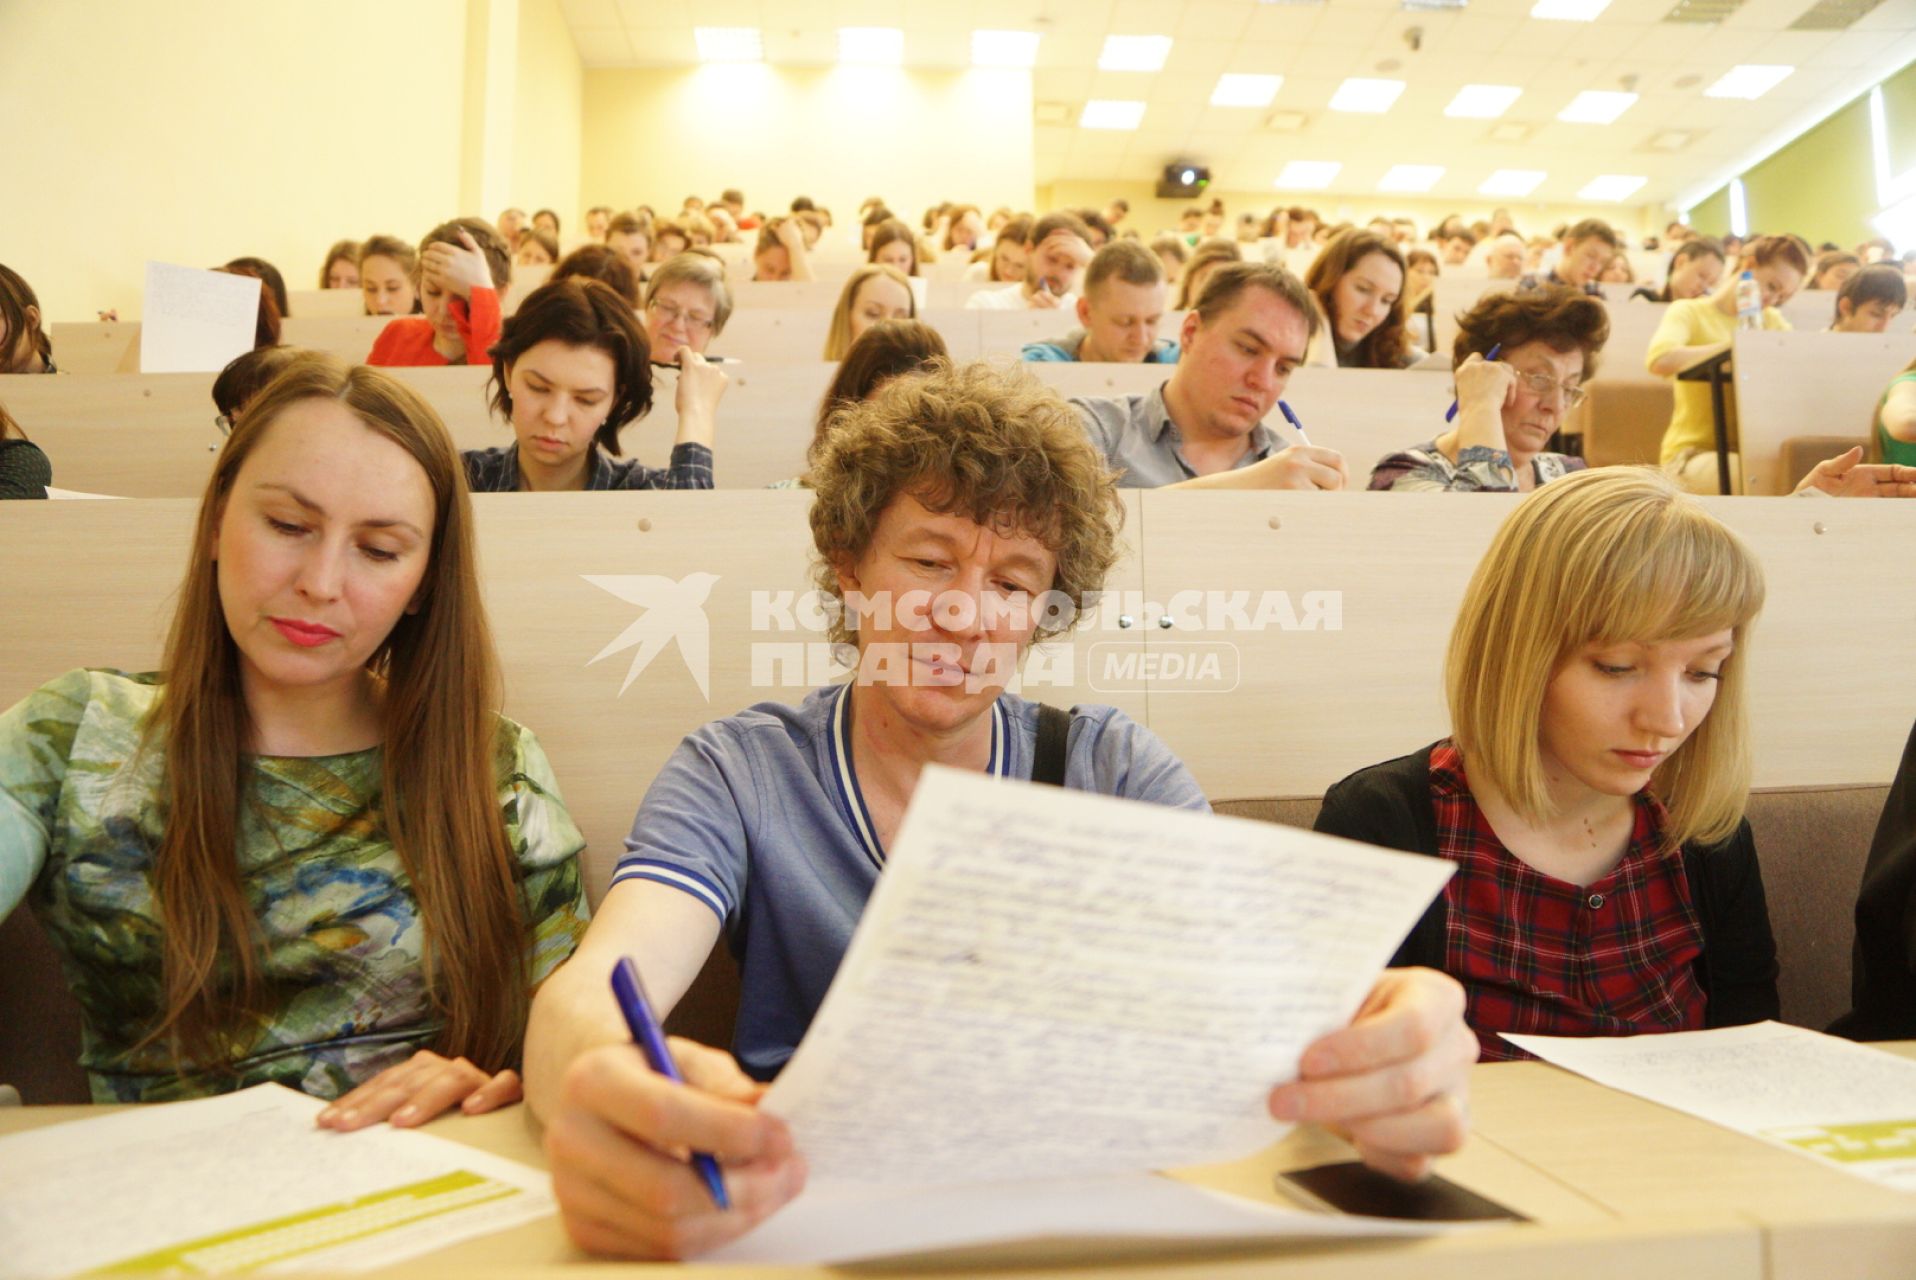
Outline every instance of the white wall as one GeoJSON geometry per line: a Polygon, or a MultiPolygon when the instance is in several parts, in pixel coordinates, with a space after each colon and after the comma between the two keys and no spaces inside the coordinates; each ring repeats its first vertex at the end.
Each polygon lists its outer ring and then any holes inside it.
{"type": "MultiPolygon", "coordinates": [[[[549,206],[561,216],[562,238],[569,243],[583,232],[584,207],[579,200],[583,104],[583,67],[557,0],[520,0],[516,62],[517,70],[511,121],[510,203],[531,212],[549,206]]],[[[482,216],[495,217],[500,209],[487,209],[482,216]]]]}
{"type": "Polygon", "coordinates": [[[0,260],[26,276],[52,320],[91,320],[97,308],[117,307],[125,319],[136,316],[148,258],[208,266],[251,253],[277,264],[293,288],[315,288],[321,258],[333,240],[383,231],[415,239],[458,210],[466,0],[327,0],[326,4],[208,0],[5,0],[0,3],[0,120],[7,121],[0,149],[0,260]]]}
{"type": "Polygon", "coordinates": [[[940,199],[1028,208],[1033,198],[1032,105],[1028,71],[928,72],[859,67],[793,68],[738,63],[683,70],[588,70],[585,75],[585,114],[581,196],[584,202],[621,208],[649,202],[665,217],[676,214],[688,193],[710,200],[726,187],[741,187],[752,210],[781,211],[800,193],[832,209],[840,229],[849,224],[864,196],[881,194],[895,211],[912,219],[940,199]]]}

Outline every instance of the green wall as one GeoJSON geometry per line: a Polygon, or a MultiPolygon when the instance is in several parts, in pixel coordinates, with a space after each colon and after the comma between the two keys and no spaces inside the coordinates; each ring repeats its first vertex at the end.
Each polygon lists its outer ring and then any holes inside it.
{"type": "MultiPolygon", "coordinates": [[[[1796,232],[1815,244],[1827,241],[1849,247],[1876,234],[1868,222],[1877,212],[1867,91],[1822,122],[1743,174],[1750,229],[1759,233],[1796,232]]],[[[1916,167],[1916,67],[1915,63],[1882,82],[1892,171],[1898,174],[1916,167]]],[[[1727,185],[1691,209],[1691,224],[1702,232],[1719,236],[1730,231],[1727,185]]]]}

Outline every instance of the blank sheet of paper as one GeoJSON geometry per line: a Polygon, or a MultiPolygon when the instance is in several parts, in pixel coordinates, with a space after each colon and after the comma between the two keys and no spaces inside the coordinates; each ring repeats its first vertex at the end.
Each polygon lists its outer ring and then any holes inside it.
{"type": "Polygon", "coordinates": [[[258,278],[149,261],[142,308],[140,372],[215,372],[254,347],[263,284],[258,278]]]}
{"type": "Polygon", "coordinates": [[[1842,1039],[1772,1021],[1751,1025],[1702,1031],[1609,1038],[1548,1037],[1505,1033],[1504,1038],[1538,1057],[1607,1086],[1830,1162],[1846,1172],[1916,1192],[1916,1062],[1842,1039]]]}
{"type": "Polygon", "coordinates": [[[289,1262],[324,1271],[369,1269],[553,1213],[549,1179],[538,1170],[430,1135],[380,1126],[349,1134],[319,1130],[314,1121],[324,1102],[270,1084],[205,1100],[147,1106],[0,1138],[0,1277],[41,1277],[105,1270],[121,1273],[239,1271],[289,1262]]]}
{"type": "Polygon", "coordinates": [[[879,1188],[864,1184],[812,1185],[793,1203],[745,1237],[698,1259],[710,1263],[832,1264],[996,1243],[1043,1240],[1091,1240],[1129,1243],[1418,1236],[1456,1229],[1456,1225],[1317,1214],[1258,1203],[1156,1175],[1130,1175],[936,1188],[879,1188]]]}
{"type": "Polygon", "coordinates": [[[1348,1020],[1398,944],[1452,872],[1447,861],[1384,851],[1279,825],[1202,814],[932,767],[923,772],[890,859],[816,1019],[762,1105],[787,1119],[815,1177],[895,1184],[946,1184],[1147,1171],[1244,1157],[1283,1136],[1266,1108],[1270,1088],[1294,1077],[1303,1047],[1348,1020]]]}

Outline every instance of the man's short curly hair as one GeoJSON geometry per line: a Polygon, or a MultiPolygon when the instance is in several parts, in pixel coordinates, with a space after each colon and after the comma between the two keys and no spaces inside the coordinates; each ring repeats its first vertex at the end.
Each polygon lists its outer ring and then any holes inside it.
{"type": "Polygon", "coordinates": [[[1579,349],[1584,356],[1583,380],[1587,382],[1594,373],[1600,352],[1610,333],[1607,311],[1601,302],[1577,289],[1555,285],[1527,291],[1488,293],[1458,319],[1459,331],[1453,347],[1453,369],[1474,353],[1487,356],[1492,347],[1508,348],[1540,340],[1562,354],[1579,349]]]}
{"type": "MultiPolygon", "coordinates": [[[[814,453],[810,473],[816,496],[810,516],[816,554],[815,583],[828,597],[841,598],[836,566],[858,563],[870,548],[881,513],[900,495],[909,495],[932,511],[965,517],[996,531],[1034,536],[1055,554],[1058,563],[1050,589],[1063,594],[1074,608],[1060,620],[1042,613],[1034,640],[1048,639],[1069,629],[1116,562],[1123,511],[1113,473],[1088,437],[1076,410],[1028,373],[975,362],[895,379],[868,400],[846,406],[832,417],[814,453]]],[[[831,626],[832,640],[856,643],[843,611],[836,611],[831,626]]]]}

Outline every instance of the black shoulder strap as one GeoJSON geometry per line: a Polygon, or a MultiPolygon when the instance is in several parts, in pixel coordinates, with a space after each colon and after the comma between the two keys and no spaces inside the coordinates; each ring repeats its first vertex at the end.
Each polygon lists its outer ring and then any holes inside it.
{"type": "Polygon", "coordinates": [[[1065,777],[1067,745],[1070,722],[1069,712],[1051,705],[1040,704],[1033,767],[1031,778],[1032,782],[1062,787],[1065,777]]]}

